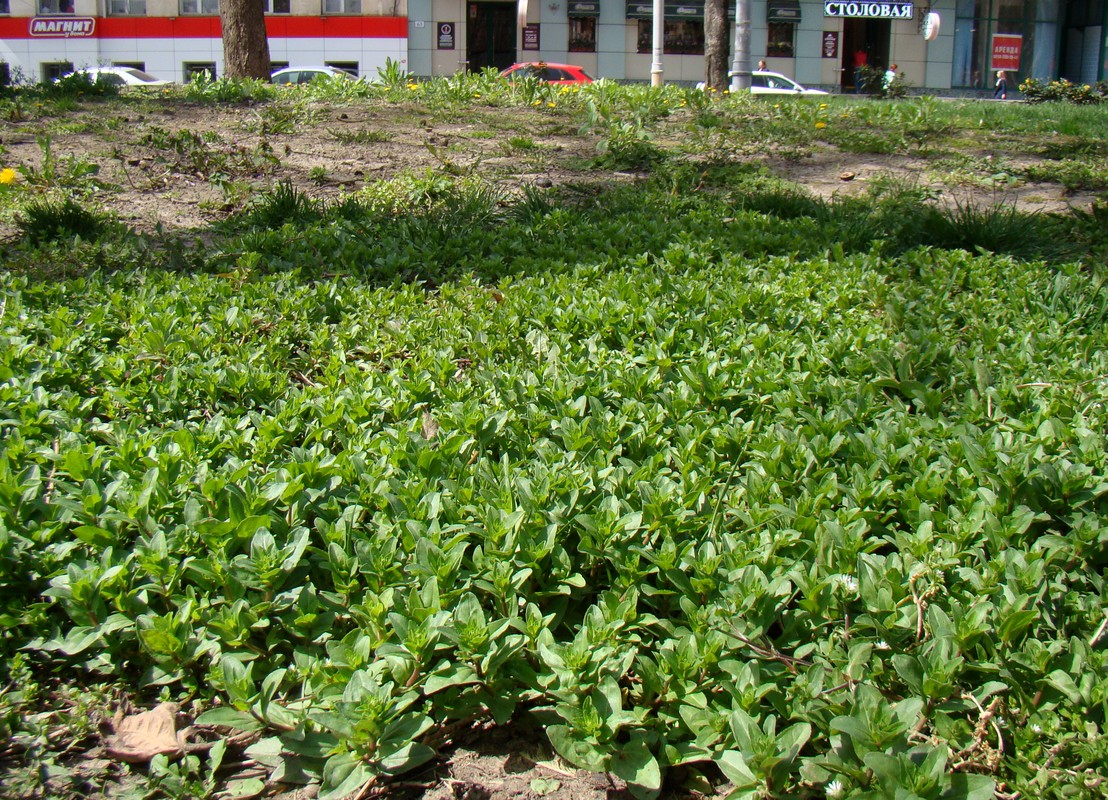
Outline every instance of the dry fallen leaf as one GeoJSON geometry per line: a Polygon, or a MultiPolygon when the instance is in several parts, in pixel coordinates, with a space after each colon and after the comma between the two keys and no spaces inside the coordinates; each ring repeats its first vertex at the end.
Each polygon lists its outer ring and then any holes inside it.
{"type": "Polygon", "coordinates": [[[422,416],[422,435],[425,440],[432,440],[437,436],[439,429],[439,425],[434,419],[430,412],[425,410],[422,416]]]}
{"type": "Polygon", "coordinates": [[[163,703],[148,711],[124,717],[115,724],[115,732],[107,737],[106,750],[110,756],[129,763],[143,763],[160,754],[179,755],[184,751],[183,736],[177,730],[177,704],[163,703]]]}

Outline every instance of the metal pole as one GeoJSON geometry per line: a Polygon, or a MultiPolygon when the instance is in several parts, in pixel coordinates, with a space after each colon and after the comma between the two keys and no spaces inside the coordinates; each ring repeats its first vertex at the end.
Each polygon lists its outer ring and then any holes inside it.
{"type": "Polygon", "coordinates": [[[523,61],[523,56],[522,48],[523,46],[523,30],[527,23],[528,11],[528,0],[518,0],[517,11],[516,52],[516,56],[515,61],[523,61]]]}
{"type": "Polygon", "coordinates": [[[750,15],[749,0],[736,0],[735,33],[732,68],[730,74],[731,79],[730,84],[731,91],[744,90],[749,90],[751,86],[750,53],[750,15]]]}
{"type": "Polygon", "coordinates": [[[651,82],[651,86],[661,86],[663,82],[664,21],[664,0],[653,0],[653,12],[651,82]]]}

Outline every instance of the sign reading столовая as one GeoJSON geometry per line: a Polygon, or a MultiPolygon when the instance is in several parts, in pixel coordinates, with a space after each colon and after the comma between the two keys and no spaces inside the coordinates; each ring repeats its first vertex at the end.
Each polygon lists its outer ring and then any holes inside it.
{"type": "Polygon", "coordinates": [[[827,0],[824,4],[825,17],[875,18],[898,19],[912,19],[914,10],[912,2],[844,2],[837,0],[827,0]]]}

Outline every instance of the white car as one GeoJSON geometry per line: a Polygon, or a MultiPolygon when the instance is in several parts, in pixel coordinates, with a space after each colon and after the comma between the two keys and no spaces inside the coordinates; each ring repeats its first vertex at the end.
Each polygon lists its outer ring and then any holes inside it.
{"type": "Polygon", "coordinates": [[[273,72],[270,79],[273,84],[309,84],[315,79],[322,76],[333,78],[356,80],[355,76],[348,72],[332,66],[302,66],[300,67],[286,67],[273,72]]]}
{"type": "Polygon", "coordinates": [[[808,89],[789,78],[775,72],[757,70],[752,72],[751,81],[751,94],[783,95],[828,95],[826,91],[815,89],[808,89]]]}
{"type": "Polygon", "coordinates": [[[91,67],[77,70],[69,74],[86,76],[90,82],[95,83],[99,82],[117,86],[138,86],[153,87],[169,85],[170,81],[162,80],[144,71],[130,67],[91,67]]]}

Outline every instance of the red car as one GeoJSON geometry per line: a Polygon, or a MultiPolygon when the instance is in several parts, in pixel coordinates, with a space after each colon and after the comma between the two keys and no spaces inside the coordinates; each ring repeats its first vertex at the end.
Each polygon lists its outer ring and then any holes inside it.
{"type": "Polygon", "coordinates": [[[501,77],[513,78],[532,77],[545,82],[562,85],[588,84],[595,81],[582,67],[576,65],[547,62],[521,62],[512,65],[500,73],[501,77]]]}

